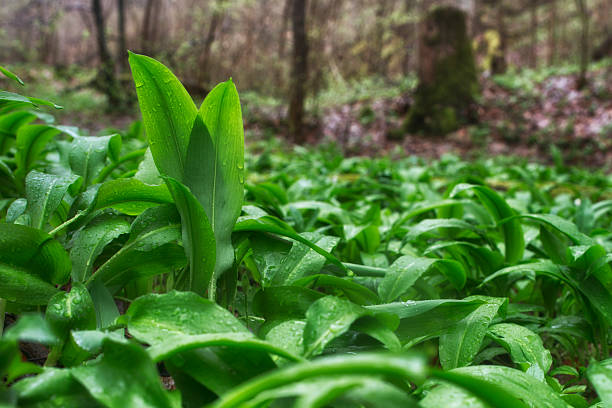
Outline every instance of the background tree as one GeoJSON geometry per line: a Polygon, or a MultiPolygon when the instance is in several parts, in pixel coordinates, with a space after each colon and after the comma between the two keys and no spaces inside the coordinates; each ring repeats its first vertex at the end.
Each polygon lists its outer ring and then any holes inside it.
{"type": "Polygon", "coordinates": [[[292,75],[290,93],[289,111],[288,115],[290,135],[295,143],[303,143],[305,140],[305,135],[303,123],[304,119],[304,106],[306,94],[306,84],[308,80],[308,43],[306,29],[306,16],[307,0],[293,0],[292,19],[293,45],[292,68],[292,75]]]}
{"type": "Polygon", "coordinates": [[[122,106],[122,99],[120,93],[119,85],[115,76],[114,69],[114,62],[107,47],[104,18],[101,2],[101,0],[92,0],[92,13],[94,17],[98,54],[100,61],[100,66],[96,80],[96,84],[103,93],[108,97],[109,107],[118,108],[122,106]]]}

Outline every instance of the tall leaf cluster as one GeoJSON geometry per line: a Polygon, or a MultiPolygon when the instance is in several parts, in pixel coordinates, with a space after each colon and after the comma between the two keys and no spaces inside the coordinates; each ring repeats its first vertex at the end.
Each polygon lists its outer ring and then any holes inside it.
{"type": "MultiPolygon", "coordinates": [[[[332,148],[288,150],[269,141],[252,141],[245,162],[242,118],[238,93],[231,79],[214,87],[198,108],[172,71],[149,57],[130,54],[130,63],[143,119],[124,131],[92,136],[71,127],[57,125],[46,110],[55,104],[5,91],[0,92],[0,315],[7,323],[0,340],[0,406],[128,407],[604,407],[612,404],[612,362],[610,353],[612,318],[612,197],[610,176],[563,167],[529,164],[522,168],[500,158],[467,163],[451,155],[430,163],[417,158],[346,158],[332,148]],[[41,344],[42,361],[28,354],[28,343],[41,344]]],[[[20,84],[19,77],[2,68],[0,72],[20,84]]]]}

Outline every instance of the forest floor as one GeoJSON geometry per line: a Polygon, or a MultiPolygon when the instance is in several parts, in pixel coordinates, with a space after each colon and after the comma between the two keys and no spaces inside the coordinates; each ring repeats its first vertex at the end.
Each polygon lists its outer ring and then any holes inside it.
{"type": "MultiPolygon", "coordinates": [[[[441,137],[407,133],[401,140],[390,139],[389,134],[400,127],[410,107],[415,81],[408,80],[398,84],[357,82],[358,89],[329,92],[309,107],[318,113],[308,116],[308,138],[310,143],[335,143],[348,155],[401,155],[412,154],[435,159],[449,152],[467,158],[496,155],[514,155],[542,162],[551,162],[556,154],[568,163],[612,171],[612,59],[594,66],[588,74],[588,86],[579,91],[575,89],[576,66],[569,66],[511,72],[502,76],[481,78],[482,95],[478,105],[479,123],[463,127],[451,134],[441,137]]],[[[105,99],[99,92],[83,86],[91,72],[83,71],[68,72],[59,77],[51,69],[43,67],[26,71],[27,94],[50,99],[66,108],[53,113],[61,124],[78,126],[93,133],[127,129],[139,116],[136,105],[121,112],[105,112],[105,99]]],[[[287,130],[284,120],[287,111],[281,101],[266,99],[249,92],[242,92],[242,96],[247,134],[246,141],[264,139],[271,136],[285,137],[287,130]]]]}

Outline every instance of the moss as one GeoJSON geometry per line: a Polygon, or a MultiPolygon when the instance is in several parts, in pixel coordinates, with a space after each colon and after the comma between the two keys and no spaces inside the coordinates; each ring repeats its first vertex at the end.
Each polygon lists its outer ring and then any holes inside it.
{"type": "Polygon", "coordinates": [[[473,117],[472,106],[479,93],[477,72],[470,40],[466,32],[464,12],[449,6],[433,10],[424,23],[425,31],[421,39],[424,49],[419,57],[428,60],[421,62],[419,76],[420,81],[415,92],[415,100],[405,124],[406,130],[413,132],[422,130],[428,133],[445,134],[458,128],[461,124],[470,122],[473,117]]]}

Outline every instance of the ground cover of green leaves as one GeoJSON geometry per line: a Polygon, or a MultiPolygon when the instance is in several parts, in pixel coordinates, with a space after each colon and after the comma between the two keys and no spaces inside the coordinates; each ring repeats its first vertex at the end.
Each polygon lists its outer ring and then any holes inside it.
{"type": "MultiPolygon", "coordinates": [[[[155,60],[133,54],[129,58],[143,119],[124,132],[91,137],[73,128],[53,124],[52,103],[3,91],[0,95],[0,316],[12,319],[0,338],[0,406],[5,407],[440,407],[612,407],[612,362],[610,351],[612,316],[612,233],[612,176],[590,171],[513,162],[504,158],[467,162],[451,155],[430,163],[417,158],[345,158],[332,148],[281,148],[272,142],[247,143],[246,155],[238,94],[231,80],[218,85],[198,108],[171,71],[155,60]],[[27,360],[26,344],[44,345],[45,366],[27,360]],[[173,387],[163,387],[160,376],[172,381],[173,387]]],[[[18,83],[18,76],[0,71],[18,83]]]]}

